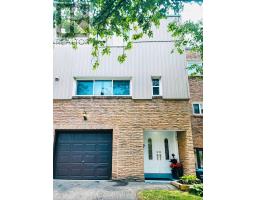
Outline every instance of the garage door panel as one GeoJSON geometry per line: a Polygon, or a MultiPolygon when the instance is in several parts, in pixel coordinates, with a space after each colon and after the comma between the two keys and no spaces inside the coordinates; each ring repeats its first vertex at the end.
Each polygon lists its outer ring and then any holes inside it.
{"type": "Polygon", "coordinates": [[[62,176],[66,176],[69,175],[70,167],[70,165],[66,163],[61,163],[63,164],[57,164],[56,167],[56,175],[62,176]]]}
{"type": "Polygon", "coordinates": [[[89,154],[86,154],[84,162],[87,163],[95,163],[96,161],[96,156],[98,155],[93,154],[90,152],[87,153],[89,154]]]}
{"type": "Polygon", "coordinates": [[[72,151],[83,151],[84,149],[84,144],[72,144],[71,148],[72,146],[72,151]]]}
{"type": "Polygon", "coordinates": [[[109,179],[111,178],[112,160],[112,131],[77,131],[65,131],[57,134],[56,144],[55,145],[54,178],[61,179],[74,179],[81,180],[83,179],[88,180],[109,179]]]}
{"type": "Polygon", "coordinates": [[[95,169],[93,168],[85,167],[87,168],[83,169],[83,175],[86,176],[91,176],[95,174],[95,169]]]}
{"type": "Polygon", "coordinates": [[[102,154],[97,157],[97,162],[100,163],[108,163],[109,159],[110,159],[111,155],[106,155],[102,154]]]}
{"type": "Polygon", "coordinates": [[[78,153],[73,153],[71,156],[71,161],[69,162],[74,163],[81,163],[83,160],[83,154],[80,154],[80,152],[76,152],[78,153]]]}
{"type": "Polygon", "coordinates": [[[71,169],[70,172],[70,176],[81,176],[82,169],[80,168],[78,169],[71,169]]]}
{"type": "Polygon", "coordinates": [[[59,151],[70,151],[71,149],[71,145],[69,144],[60,144],[58,148],[59,148],[59,151]]]}
{"type": "Polygon", "coordinates": [[[96,151],[110,151],[112,149],[112,145],[109,143],[107,144],[98,144],[96,149],[98,150],[96,151]]]}
{"type": "Polygon", "coordinates": [[[61,143],[66,143],[68,141],[72,141],[72,135],[68,134],[63,134],[62,136],[58,138],[58,143],[63,144],[61,143]]]}
{"type": "Polygon", "coordinates": [[[95,151],[96,149],[96,144],[85,144],[84,149],[86,151],[95,151]]]}
{"type": "Polygon", "coordinates": [[[96,168],[95,173],[96,176],[105,176],[109,169],[108,167],[99,167],[101,168],[96,168]]]}
{"type": "Polygon", "coordinates": [[[56,171],[56,175],[59,176],[66,176],[68,173],[68,169],[59,169],[56,171]]]}
{"type": "Polygon", "coordinates": [[[61,152],[63,153],[59,153],[56,160],[57,163],[69,163],[70,161],[70,157],[71,157],[69,152],[61,152]]]}

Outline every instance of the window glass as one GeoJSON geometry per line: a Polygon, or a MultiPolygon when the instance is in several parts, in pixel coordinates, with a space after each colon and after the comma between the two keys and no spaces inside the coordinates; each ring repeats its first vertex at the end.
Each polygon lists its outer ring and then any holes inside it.
{"type": "Polygon", "coordinates": [[[166,137],[164,141],[165,149],[165,154],[166,160],[169,160],[169,149],[168,140],[166,137]]]}
{"type": "Polygon", "coordinates": [[[159,95],[159,87],[153,87],[153,95],[159,95]]]}
{"type": "Polygon", "coordinates": [[[203,168],[203,149],[199,148],[197,148],[195,149],[196,159],[196,167],[199,168],[203,168]]]}
{"type": "Polygon", "coordinates": [[[159,79],[152,79],[153,86],[159,86],[159,79]]]}
{"type": "Polygon", "coordinates": [[[152,160],[153,159],[152,146],[152,140],[150,137],[148,140],[148,152],[149,160],[152,160]]]}
{"type": "Polygon", "coordinates": [[[96,80],[94,83],[94,95],[112,95],[112,81],[110,80],[96,80]]]}
{"type": "Polygon", "coordinates": [[[77,81],[77,95],[93,95],[93,81],[77,81]]]}
{"type": "Polygon", "coordinates": [[[201,112],[202,115],[203,113],[203,104],[200,104],[201,112]]]}
{"type": "Polygon", "coordinates": [[[160,95],[160,80],[158,79],[152,79],[152,88],[153,92],[152,90],[153,96],[158,95],[160,95]]]}
{"type": "Polygon", "coordinates": [[[130,95],[130,81],[128,80],[114,80],[113,83],[113,91],[114,95],[130,95]]]}
{"type": "Polygon", "coordinates": [[[194,114],[200,114],[200,111],[199,104],[193,104],[193,110],[194,114]]]}
{"type": "Polygon", "coordinates": [[[198,157],[200,164],[200,166],[198,167],[203,168],[203,150],[199,150],[198,153],[198,157]]]}

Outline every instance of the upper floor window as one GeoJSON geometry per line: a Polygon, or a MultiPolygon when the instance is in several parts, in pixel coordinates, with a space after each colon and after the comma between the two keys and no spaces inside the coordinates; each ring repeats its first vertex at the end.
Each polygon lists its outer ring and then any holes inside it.
{"type": "Polygon", "coordinates": [[[128,80],[114,80],[113,83],[113,91],[114,95],[130,95],[130,81],[128,80]]]}
{"type": "Polygon", "coordinates": [[[196,115],[203,115],[203,104],[201,103],[193,103],[193,114],[196,115]]]}
{"type": "Polygon", "coordinates": [[[130,80],[77,80],[77,84],[76,95],[86,95],[105,96],[125,96],[130,95],[130,80]]]}
{"type": "Polygon", "coordinates": [[[158,78],[153,78],[152,81],[152,92],[153,96],[159,96],[160,94],[160,79],[158,78]]]}

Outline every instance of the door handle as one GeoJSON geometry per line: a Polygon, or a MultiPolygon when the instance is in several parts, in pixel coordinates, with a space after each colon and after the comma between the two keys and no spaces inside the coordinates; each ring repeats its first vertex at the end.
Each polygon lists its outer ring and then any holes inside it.
{"type": "Polygon", "coordinates": [[[83,163],[86,161],[82,160],[82,164],[83,163]]]}
{"type": "Polygon", "coordinates": [[[161,151],[158,151],[156,152],[157,160],[161,160],[161,151]]]}

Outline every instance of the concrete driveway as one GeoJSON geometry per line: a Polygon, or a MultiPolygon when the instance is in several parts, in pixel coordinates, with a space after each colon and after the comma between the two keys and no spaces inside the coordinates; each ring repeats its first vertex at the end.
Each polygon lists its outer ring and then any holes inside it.
{"type": "Polygon", "coordinates": [[[168,183],[150,182],[136,182],[114,181],[89,181],[81,180],[83,181],[63,180],[54,180],[54,188],[53,199],[56,200],[137,200],[136,195],[139,190],[150,189],[162,189],[175,190],[175,188],[168,183]]]}

